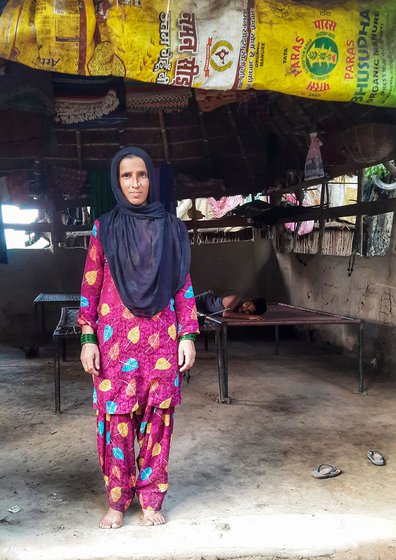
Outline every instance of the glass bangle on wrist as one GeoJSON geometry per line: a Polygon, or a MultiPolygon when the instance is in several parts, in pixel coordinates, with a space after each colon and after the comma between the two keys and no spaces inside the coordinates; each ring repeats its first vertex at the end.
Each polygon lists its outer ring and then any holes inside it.
{"type": "Polygon", "coordinates": [[[86,333],[88,334],[82,334],[80,340],[81,345],[87,344],[88,343],[92,343],[98,345],[98,338],[96,334],[90,333],[86,333]]]}
{"type": "Polygon", "coordinates": [[[179,341],[184,340],[190,340],[194,342],[195,342],[196,338],[196,334],[194,333],[188,333],[190,334],[185,334],[179,337],[179,341]]]}

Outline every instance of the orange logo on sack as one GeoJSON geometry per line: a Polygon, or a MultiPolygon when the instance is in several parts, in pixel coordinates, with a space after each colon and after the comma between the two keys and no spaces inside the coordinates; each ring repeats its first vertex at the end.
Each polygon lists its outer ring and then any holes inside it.
{"type": "Polygon", "coordinates": [[[210,52],[210,64],[213,69],[217,71],[223,72],[227,70],[231,67],[233,62],[232,57],[233,49],[232,45],[227,41],[223,40],[215,43],[210,52]]]}

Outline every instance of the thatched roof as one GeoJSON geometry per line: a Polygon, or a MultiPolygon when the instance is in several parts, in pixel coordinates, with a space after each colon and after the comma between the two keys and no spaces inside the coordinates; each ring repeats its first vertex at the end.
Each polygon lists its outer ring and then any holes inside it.
{"type": "MultiPolygon", "coordinates": [[[[304,185],[304,165],[309,145],[311,132],[317,132],[322,143],[322,156],[327,176],[331,177],[353,172],[360,168],[396,157],[396,110],[349,103],[317,101],[277,93],[247,91],[238,93],[234,101],[208,112],[202,111],[193,92],[186,108],[173,112],[165,112],[163,107],[154,108],[147,105],[144,111],[125,110],[119,120],[114,119],[114,123],[85,122],[83,127],[55,122],[50,109],[39,112],[17,111],[10,104],[2,105],[0,95],[0,116],[2,123],[0,135],[0,176],[18,169],[37,170],[48,165],[90,170],[108,169],[112,156],[122,146],[139,145],[151,154],[156,164],[171,163],[177,179],[178,198],[210,195],[241,194],[289,189],[304,185]]],[[[38,71],[29,70],[31,76],[38,71]]]]}

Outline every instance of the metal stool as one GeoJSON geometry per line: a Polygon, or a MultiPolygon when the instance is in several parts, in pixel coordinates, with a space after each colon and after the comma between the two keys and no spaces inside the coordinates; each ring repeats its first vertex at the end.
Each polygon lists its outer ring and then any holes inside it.
{"type": "Polygon", "coordinates": [[[209,334],[210,328],[211,327],[206,324],[206,319],[207,315],[203,313],[199,312],[198,311],[197,316],[199,328],[201,334],[204,334],[204,345],[205,351],[208,351],[209,345],[209,334]]]}
{"type": "Polygon", "coordinates": [[[55,396],[55,413],[61,413],[60,381],[60,372],[61,350],[63,361],[66,361],[66,341],[71,338],[78,339],[81,335],[81,329],[77,323],[79,308],[77,307],[61,307],[61,314],[59,322],[53,333],[53,338],[55,346],[54,363],[54,374],[55,396]]]}

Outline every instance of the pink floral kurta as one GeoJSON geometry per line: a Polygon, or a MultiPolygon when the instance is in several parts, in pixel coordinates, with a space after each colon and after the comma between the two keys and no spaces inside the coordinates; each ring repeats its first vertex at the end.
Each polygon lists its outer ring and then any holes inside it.
{"type": "Polygon", "coordinates": [[[182,376],[179,372],[178,363],[178,337],[184,334],[198,332],[197,315],[193,290],[189,275],[184,287],[178,291],[165,308],[155,316],[147,318],[134,316],[124,305],[115,286],[99,237],[99,222],[96,221],[92,231],[82,284],[79,320],[80,325],[90,325],[98,334],[101,361],[99,376],[94,376],[94,393],[93,398],[94,408],[109,414],[123,414],[138,410],[141,405],[167,408],[175,406],[181,402],[181,392],[182,376]]]}

